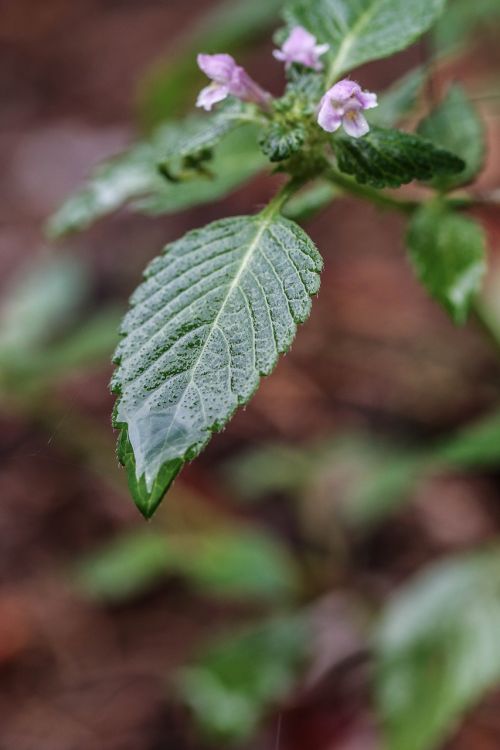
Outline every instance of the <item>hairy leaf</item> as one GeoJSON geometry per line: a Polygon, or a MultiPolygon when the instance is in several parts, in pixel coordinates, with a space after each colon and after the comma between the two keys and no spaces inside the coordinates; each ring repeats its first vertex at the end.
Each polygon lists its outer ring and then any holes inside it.
{"type": "Polygon", "coordinates": [[[113,391],[119,395],[115,413],[115,425],[121,429],[118,453],[127,470],[134,498],[144,514],[150,516],[183,463],[197,456],[215,431],[222,429],[236,408],[248,400],[258,385],[260,377],[273,369],[279,355],[291,346],[297,324],[307,319],[311,305],[310,296],[318,291],[321,258],[306,234],[293,222],[265,211],[258,215],[221,220],[189,233],[169,246],[148,268],[145,280],[132,297],[132,307],[122,326],[123,339],[116,353],[117,368],[112,384],[113,391]]]}
{"type": "Polygon", "coordinates": [[[388,56],[407,47],[433,24],[442,12],[446,0],[362,0],[289,0],[286,6],[285,17],[290,25],[300,24],[305,27],[317,37],[320,42],[330,44],[327,78],[328,84],[332,83],[345,72],[366,62],[388,56]]]}
{"type": "Polygon", "coordinates": [[[439,204],[429,204],[420,209],[413,217],[408,232],[407,241],[411,260],[417,276],[428,292],[444,306],[456,323],[464,323],[475,294],[479,291],[482,278],[486,268],[485,257],[485,238],[481,226],[474,220],[454,213],[439,204]]]}
{"type": "Polygon", "coordinates": [[[343,171],[354,176],[359,183],[367,183],[377,188],[396,187],[416,179],[428,180],[437,175],[449,175],[459,173],[464,167],[464,163],[460,158],[449,152],[416,135],[396,130],[373,127],[366,136],[356,139],[341,133],[334,137],[333,142],[339,168],[343,171]]]}
{"type": "Polygon", "coordinates": [[[261,135],[260,142],[263,153],[273,162],[283,161],[288,158],[293,154],[300,150],[304,142],[306,133],[305,129],[302,125],[298,124],[292,127],[279,123],[274,123],[261,135]]]}
{"type": "MultiPolygon", "coordinates": [[[[158,164],[175,151],[176,144],[183,143],[186,149],[187,141],[185,124],[172,124],[159,128],[150,142],[140,142],[127,151],[97,167],[86,184],[69,198],[48,222],[48,233],[55,238],[67,233],[84,229],[100,218],[114,212],[122,206],[131,204],[133,209],[141,213],[151,214],[170,213],[222,197],[264,167],[266,162],[258,146],[256,128],[251,124],[244,125],[233,132],[227,133],[216,147],[210,166],[210,174],[198,174],[194,171],[190,180],[175,183],[169,182],[159,173],[158,164]]],[[[193,132],[198,132],[205,119],[196,117],[191,120],[193,132]]]]}
{"type": "Polygon", "coordinates": [[[431,750],[440,747],[463,713],[500,680],[500,643],[498,636],[500,625],[500,553],[497,547],[484,552],[466,555],[437,564],[421,574],[390,602],[382,616],[375,642],[377,667],[376,690],[380,713],[384,724],[388,750],[431,750]]]}
{"type": "Polygon", "coordinates": [[[483,126],[476,110],[461,86],[455,84],[450,89],[444,101],[422,121],[418,128],[418,133],[439,146],[446,149],[459,156],[464,160],[466,167],[456,175],[448,177],[442,176],[434,178],[430,183],[435,187],[441,190],[449,190],[472,181],[477,175],[482,167],[485,155],[485,142],[483,126]]]}

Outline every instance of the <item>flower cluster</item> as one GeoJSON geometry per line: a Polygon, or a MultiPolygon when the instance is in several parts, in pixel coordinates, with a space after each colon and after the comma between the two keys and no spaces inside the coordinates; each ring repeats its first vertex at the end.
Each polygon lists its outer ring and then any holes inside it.
{"type": "MultiPolygon", "coordinates": [[[[270,94],[261,88],[235,60],[230,54],[199,54],[197,60],[199,67],[212,82],[200,92],[196,105],[209,111],[214,104],[230,96],[234,96],[243,101],[252,102],[263,108],[267,109],[272,98],[270,94]]],[[[359,138],[368,132],[369,126],[362,112],[377,106],[377,97],[374,93],[363,91],[357,82],[344,78],[331,87],[322,98],[319,104],[317,115],[317,122],[326,132],[335,132],[341,125],[349,136],[359,138]]],[[[275,58],[285,63],[286,69],[295,63],[320,72],[324,67],[319,58],[329,50],[329,44],[317,44],[317,39],[304,28],[297,26],[292,31],[279,50],[272,52],[275,58]]]]}

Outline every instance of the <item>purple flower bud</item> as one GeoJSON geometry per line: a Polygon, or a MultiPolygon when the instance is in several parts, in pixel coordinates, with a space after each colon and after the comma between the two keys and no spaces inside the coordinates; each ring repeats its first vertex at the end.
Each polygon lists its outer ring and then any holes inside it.
{"type": "Polygon", "coordinates": [[[321,100],[318,115],[318,123],[326,132],[335,132],[342,124],[347,134],[355,138],[365,135],[369,130],[369,126],[362,112],[377,106],[377,95],[367,91],[363,91],[357,83],[348,79],[343,79],[328,90],[321,100]]]}
{"type": "Polygon", "coordinates": [[[233,57],[227,54],[199,54],[197,58],[198,66],[213,82],[201,91],[196,102],[196,106],[210,110],[214,104],[231,95],[245,101],[253,102],[262,106],[267,106],[270,97],[246,72],[242,67],[237,64],[233,57]]]}
{"type": "Polygon", "coordinates": [[[324,67],[318,58],[330,49],[328,44],[322,44],[318,45],[316,38],[301,26],[296,26],[292,30],[289,36],[280,49],[273,52],[274,57],[279,60],[284,62],[287,68],[293,63],[299,63],[315,70],[320,70],[324,67]]]}

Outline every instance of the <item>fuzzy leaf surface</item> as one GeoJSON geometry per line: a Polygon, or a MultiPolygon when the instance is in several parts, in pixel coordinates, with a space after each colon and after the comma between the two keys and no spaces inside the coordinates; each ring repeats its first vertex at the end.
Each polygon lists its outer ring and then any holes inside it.
{"type": "Polygon", "coordinates": [[[479,291],[482,278],[486,268],[485,253],[485,238],[481,226],[474,220],[451,212],[439,204],[430,204],[421,208],[413,217],[408,232],[407,241],[411,260],[417,276],[430,295],[439,301],[457,323],[464,323],[474,295],[479,291]]]}
{"type": "Polygon", "coordinates": [[[123,338],[114,357],[118,366],[112,384],[113,391],[119,395],[115,411],[115,425],[121,429],[118,453],[127,470],[132,493],[142,512],[149,517],[182,465],[199,454],[214,432],[222,429],[238,406],[247,402],[257,387],[261,376],[269,374],[276,364],[279,355],[290,347],[298,325],[309,316],[312,295],[318,292],[322,260],[313,243],[295,223],[265,211],[257,215],[225,219],[193,231],[166,247],[164,252],[150,264],[144,281],[132,297],[132,308],[124,319],[122,330],[123,338]]]}
{"type": "Polygon", "coordinates": [[[368,184],[378,188],[395,187],[408,183],[415,179],[428,180],[434,176],[453,175],[463,170],[465,165],[462,159],[447,151],[416,135],[396,130],[372,127],[367,135],[358,139],[342,134],[336,135],[333,140],[335,152],[339,167],[342,171],[354,176],[358,182],[368,184]]]}
{"type": "Polygon", "coordinates": [[[464,161],[466,166],[459,174],[449,177],[442,176],[434,178],[431,183],[436,188],[442,190],[449,190],[471,182],[477,176],[483,165],[485,154],[485,142],[483,126],[476,110],[461,86],[453,85],[440,105],[429,114],[420,124],[417,132],[440,147],[444,148],[461,157],[464,161]]]}
{"type": "Polygon", "coordinates": [[[437,19],[444,8],[446,0],[362,0],[289,0],[285,12],[285,17],[289,25],[302,25],[315,35],[320,42],[330,44],[327,69],[327,80],[331,84],[344,73],[366,62],[388,56],[407,47],[430,27],[437,19]]]}

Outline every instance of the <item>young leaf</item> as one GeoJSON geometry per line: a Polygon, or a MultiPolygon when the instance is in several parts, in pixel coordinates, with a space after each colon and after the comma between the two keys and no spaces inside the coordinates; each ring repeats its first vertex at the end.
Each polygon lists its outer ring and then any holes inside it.
{"type": "Polygon", "coordinates": [[[428,204],[420,209],[412,218],[407,237],[410,258],[417,276],[430,295],[442,304],[456,323],[463,323],[466,319],[474,295],[479,291],[482,278],[486,267],[484,234],[480,225],[472,219],[454,213],[439,204],[428,204]]]}
{"type": "MultiPolygon", "coordinates": [[[[82,230],[98,219],[114,212],[122,206],[132,203],[132,207],[139,212],[148,214],[169,213],[222,197],[264,167],[266,162],[258,146],[256,129],[253,125],[247,124],[223,136],[214,151],[214,157],[210,164],[211,175],[194,173],[189,181],[172,183],[160,174],[158,164],[170,154],[175,153],[176,145],[183,144],[184,151],[187,146],[186,123],[165,125],[157,130],[151,141],[138,143],[129,150],[97,167],[85,186],[72,195],[49,220],[47,230],[52,237],[59,237],[70,232],[82,230]]],[[[198,132],[206,118],[191,118],[191,133],[198,132]]]]}
{"type": "Polygon", "coordinates": [[[433,566],[408,585],[386,608],[377,632],[375,644],[377,667],[376,690],[380,713],[384,724],[388,750],[433,750],[440,747],[463,713],[500,679],[500,643],[498,636],[500,625],[500,553],[497,547],[484,552],[466,555],[433,566]]]}
{"type": "Polygon", "coordinates": [[[303,125],[299,124],[292,127],[276,122],[271,125],[261,136],[260,142],[263,153],[273,162],[283,161],[288,158],[293,154],[300,150],[304,142],[306,133],[303,125]]]}
{"type": "Polygon", "coordinates": [[[452,175],[464,169],[464,163],[460,158],[449,152],[416,135],[396,130],[372,127],[367,135],[358,139],[342,134],[336,135],[333,140],[334,148],[340,170],[354,176],[359,183],[367,183],[378,188],[399,186],[415,179],[428,180],[437,175],[452,175]]]}
{"type": "Polygon", "coordinates": [[[418,128],[418,133],[440,147],[444,148],[461,157],[464,161],[466,166],[459,174],[451,176],[437,176],[430,183],[439,190],[449,190],[472,181],[482,168],[485,154],[485,144],[483,127],[476,110],[461,86],[455,84],[449,91],[444,101],[422,121],[418,128]]]}
{"type": "Polygon", "coordinates": [[[145,280],[132,297],[132,308],[125,318],[122,328],[123,339],[117,350],[115,360],[118,366],[112,384],[113,391],[119,395],[114,416],[115,425],[120,428],[119,458],[126,466],[134,499],[145,516],[151,516],[169,485],[184,463],[199,454],[214,432],[223,428],[237,407],[248,400],[257,387],[261,376],[270,373],[280,355],[291,345],[298,324],[308,317],[311,305],[310,296],[318,291],[321,259],[313,243],[297,225],[267,210],[255,216],[245,216],[217,221],[201,229],[192,231],[166,248],[149,266],[145,280]]]}
{"type": "Polygon", "coordinates": [[[330,85],[345,72],[366,62],[388,56],[407,47],[434,23],[444,8],[446,0],[362,0],[317,0],[313,3],[309,0],[289,0],[286,6],[285,17],[289,25],[302,25],[317,37],[320,42],[330,44],[327,80],[330,85]]]}

